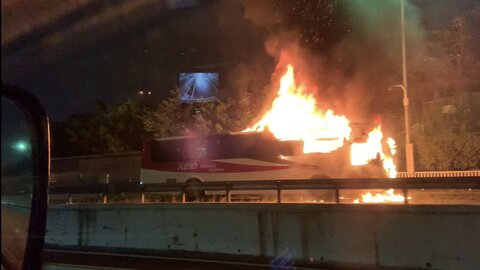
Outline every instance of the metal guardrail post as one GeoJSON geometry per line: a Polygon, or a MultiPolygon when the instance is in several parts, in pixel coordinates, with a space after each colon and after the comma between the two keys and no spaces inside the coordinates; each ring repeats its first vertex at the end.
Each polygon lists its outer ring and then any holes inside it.
{"type": "Polygon", "coordinates": [[[141,202],[142,204],[145,203],[145,192],[142,192],[141,195],[141,202]]]}
{"type": "Polygon", "coordinates": [[[102,196],[102,203],[105,204],[108,202],[107,194],[105,193],[103,193],[102,196]]]}
{"type": "Polygon", "coordinates": [[[186,202],[186,195],[185,188],[182,188],[181,195],[181,202],[184,203],[186,202]]]}
{"type": "Polygon", "coordinates": [[[73,200],[72,195],[71,193],[68,193],[68,202],[66,203],[71,204],[72,204],[73,200]]]}
{"type": "Polygon", "coordinates": [[[281,203],[281,182],[279,181],[277,181],[277,203],[281,203]]]}
{"type": "Polygon", "coordinates": [[[230,183],[227,183],[226,188],[226,199],[227,203],[231,203],[231,196],[230,183]]]}

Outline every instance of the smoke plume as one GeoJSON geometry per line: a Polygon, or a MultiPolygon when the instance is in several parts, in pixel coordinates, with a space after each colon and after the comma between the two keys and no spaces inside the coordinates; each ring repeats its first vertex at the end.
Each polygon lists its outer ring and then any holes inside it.
{"type": "MultiPolygon", "coordinates": [[[[402,83],[401,52],[400,0],[368,0],[330,1],[324,8],[330,8],[326,14],[333,18],[325,23],[325,18],[316,18],[325,26],[315,33],[316,29],[308,30],[314,34],[308,38],[301,22],[297,24],[285,21],[279,13],[278,1],[272,0],[258,1],[246,0],[243,2],[245,18],[265,28],[270,32],[265,42],[265,51],[274,58],[277,63],[276,71],[272,74],[272,86],[278,83],[278,79],[284,71],[287,63],[294,64],[297,79],[306,85],[316,96],[320,107],[326,109],[331,108],[341,114],[345,114],[353,122],[371,123],[375,117],[393,106],[401,108],[401,95],[386,91],[389,85],[402,83]],[[326,40],[324,45],[318,45],[322,40],[326,40]]],[[[420,21],[418,7],[405,0],[405,21],[407,52],[407,61],[409,66],[419,65],[421,56],[424,50],[424,32],[420,21]]],[[[306,2],[306,10],[299,12],[306,15],[311,4],[306,2]]]]}

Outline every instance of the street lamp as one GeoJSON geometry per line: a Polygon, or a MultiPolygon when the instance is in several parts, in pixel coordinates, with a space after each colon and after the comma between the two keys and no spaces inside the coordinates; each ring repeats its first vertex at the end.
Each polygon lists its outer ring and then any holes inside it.
{"type": "Polygon", "coordinates": [[[405,130],[405,136],[406,158],[407,172],[412,174],[415,170],[414,159],[413,148],[413,144],[411,143],[410,132],[410,124],[409,105],[409,101],[407,89],[404,85],[400,84],[398,85],[393,85],[389,86],[388,90],[390,91],[394,89],[395,88],[401,88],[403,91],[403,104],[404,108],[405,130]]]}
{"type": "Polygon", "coordinates": [[[414,173],[415,169],[413,149],[413,145],[410,138],[410,125],[409,104],[408,91],[407,70],[406,57],[405,34],[405,19],[404,4],[404,0],[400,0],[401,8],[400,7],[401,23],[401,35],[402,57],[402,66],[403,84],[391,85],[388,89],[389,91],[395,88],[401,88],[403,91],[403,104],[404,108],[405,128],[405,141],[406,161],[407,173],[414,173]]]}

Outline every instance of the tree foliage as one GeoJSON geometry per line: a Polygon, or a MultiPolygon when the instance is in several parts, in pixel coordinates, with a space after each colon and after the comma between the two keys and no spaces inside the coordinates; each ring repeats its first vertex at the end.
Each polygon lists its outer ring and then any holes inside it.
{"type": "Polygon", "coordinates": [[[435,100],[424,104],[423,115],[424,132],[428,135],[436,135],[446,133],[453,133],[480,132],[480,118],[478,117],[480,114],[480,92],[468,93],[459,94],[453,97],[440,99],[435,100]]]}
{"type": "Polygon", "coordinates": [[[53,148],[53,152],[57,156],[99,154],[137,151],[141,151],[142,142],[148,135],[143,125],[143,119],[148,107],[138,103],[128,98],[125,102],[117,105],[99,104],[99,112],[94,114],[78,114],[70,116],[62,125],[56,123],[55,132],[58,136],[66,135],[68,139],[57,140],[53,148]],[[68,151],[61,149],[68,148],[68,151]]]}
{"type": "Polygon", "coordinates": [[[418,162],[420,165],[422,170],[432,171],[439,170],[461,170],[480,169],[480,134],[464,133],[461,134],[447,133],[431,136],[423,135],[416,137],[417,146],[418,162]]]}
{"type": "Polygon", "coordinates": [[[418,112],[416,120],[420,127],[414,134],[414,141],[416,148],[416,161],[418,170],[464,170],[480,168],[480,111],[480,65],[478,49],[478,42],[480,42],[480,29],[477,25],[480,21],[480,6],[468,13],[462,14],[452,19],[447,27],[443,29],[432,29],[428,32],[427,49],[422,66],[412,67],[413,73],[409,78],[413,89],[410,93],[422,108],[413,106],[411,110],[418,112]]]}
{"type": "MultiPolygon", "coordinates": [[[[68,155],[76,155],[99,154],[108,152],[106,141],[101,135],[99,131],[99,118],[94,114],[74,114],[65,120],[65,131],[68,137],[68,142],[64,145],[52,145],[57,148],[69,148],[68,155]]],[[[61,150],[54,149],[53,153],[61,150]]]]}
{"type": "Polygon", "coordinates": [[[424,128],[423,132],[415,135],[415,142],[417,149],[417,161],[421,170],[457,170],[480,169],[480,120],[477,115],[480,115],[480,93],[465,93],[454,97],[437,100],[428,104],[424,110],[424,128]]]}
{"type": "Polygon", "coordinates": [[[181,103],[178,97],[178,91],[173,91],[168,99],[157,102],[136,101],[129,99],[119,105],[111,105],[104,103],[98,103],[98,112],[89,114],[76,114],[71,116],[63,123],[55,123],[52,134],[54,139],[52,152],[54,157],[140,151],[143,141],[151,136],[160,137],[234,132],[244,130],[260,112],[263,101],[262,96],[269,90],[268,86],[254,91],[246,91],[236,98],[228,98],[223,102],[193,103],[181,103]]]}
{"type": "Polygon", "coordinates": [[[167,100],[161,101],[155,109],[147,113],[144,119],[145,129],[156,137],[162,137],[186,135],[211,134],[241,131],[249,125],[260,109],[258,96],[249,91],[239,98],[229,98],[223,102],[193,103],[181,103],[178,97],[178,90],[171,91],[171,95],[167,100]]]}
{"type": "Polygon", "coordinates": [[[474,54],[474,42],[478,42],[478,39],[475,41],[474,37],[479,30],[478,25],[478,17],[475,23],[475,26],[468,23],[478,14],[473,13],[462,16],[459,16],[453,19],[448,29],[439,33],[441,40],[440,44],[447,57],[447,69],[449,81],[449,87],[452,89],[453,93],[458,93],[469,90],[473,86],[479,86],[478,81],[478,75],[480,72],[479,63],[474,54]]]}
{"type": "Polygon", "coordinates": [[[122,152],[137,151],[141,150],[142,142],[148,135],[143,126],[143,118],[147,111],[146,107],[141,106],[128,98],[125,102],[116,106],[107,106],[99,116],[99,124],[98,131],[100,135],[105,141],[107,145],[108,152],[115,153],[122,152]]]}
{"type": "Polygon", "coordinates": [[[480,5],[472,11],[453,18],[447,28],[439,29],[432,29],[427,32],[426,46],[426,50],[421,64],[411,67],[410,83],[418,90],[412,94],[423,101],[435,98],[441,98],[456,95],[463,92],[480,91],[480,65],[478,49],[478,44],[480,41],[480,29],[478,26],[480,22],[480,5]]]}

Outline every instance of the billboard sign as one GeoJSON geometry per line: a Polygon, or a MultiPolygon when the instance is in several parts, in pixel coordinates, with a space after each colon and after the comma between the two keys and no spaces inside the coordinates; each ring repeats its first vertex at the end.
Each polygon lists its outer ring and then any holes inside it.
{"type": "Polygon", "coordinates": [[[217,100],[216,97],[218,89],[219,75],[218,73],[212,73],[196,72],[194,73],[180,73],[179,77],[180,85],[179,83],[180,91],[180,100],[183,102],[207,102],[217,100]]]}

